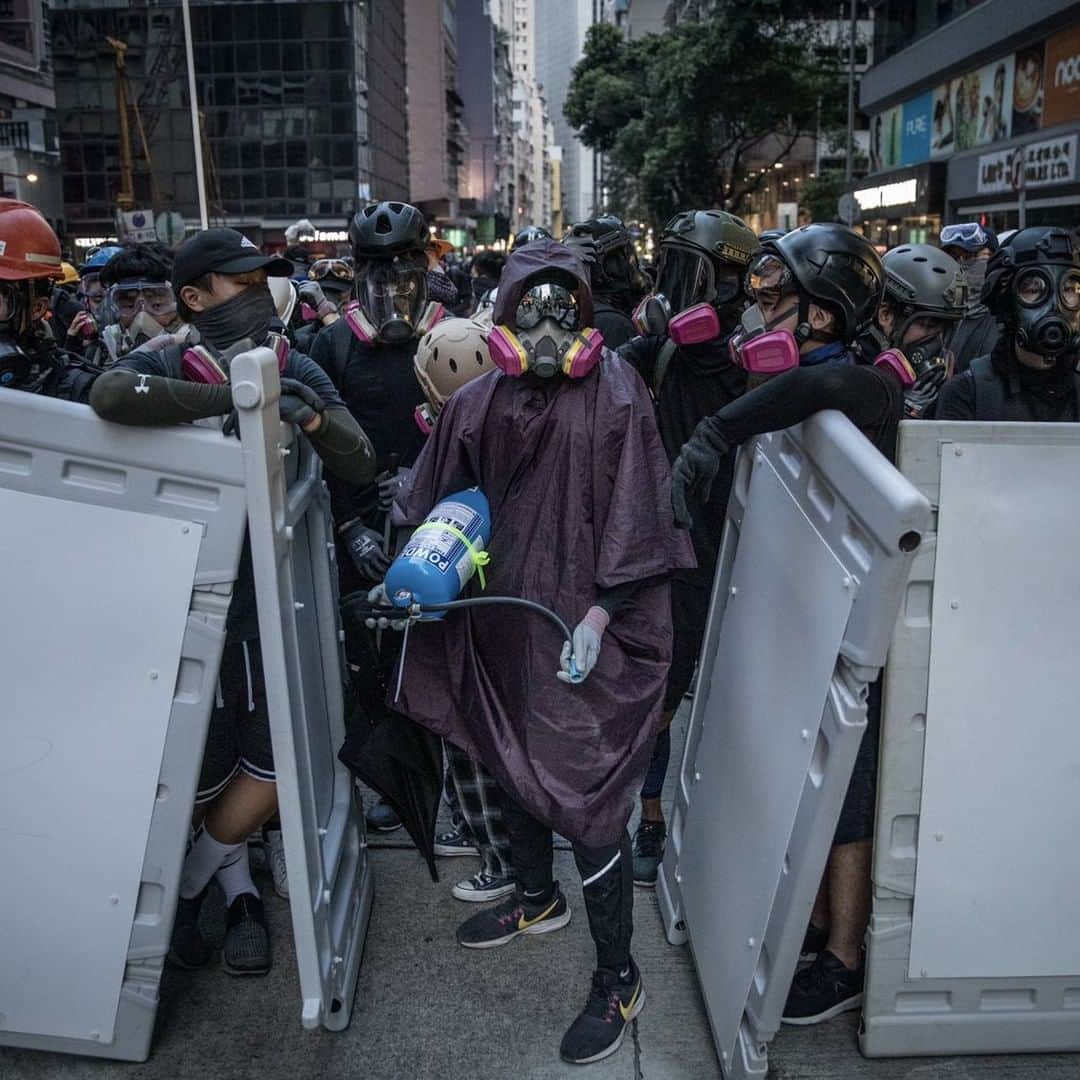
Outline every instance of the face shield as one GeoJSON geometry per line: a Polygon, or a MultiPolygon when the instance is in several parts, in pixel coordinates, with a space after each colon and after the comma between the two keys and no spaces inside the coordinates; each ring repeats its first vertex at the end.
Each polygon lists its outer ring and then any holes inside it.
{"type": "Polygon", "coordinates": [[[666,299],[672,314],[676,314],[698,303],[712,299],[714,286],[714,269],[710,259],[694,249],[673,244],[669,244],[662,247],[658,265],[657,283],[654,291],[666,299]]]}
{"type": "Polygon", "coordinates": [[[359,306],[376,331],[379,339],[388,343],[401,343],[411,339],[421,322],[427,302],[426,268],[395,260],[391,263],[371,262],[358,279],[356,290],[359,306]]]}

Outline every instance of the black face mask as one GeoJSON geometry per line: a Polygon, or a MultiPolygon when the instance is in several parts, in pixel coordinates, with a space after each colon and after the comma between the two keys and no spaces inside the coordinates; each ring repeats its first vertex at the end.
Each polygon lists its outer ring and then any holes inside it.
{"type": "Polygon", "coordinates": [[[192,321],[199,333],[217,348],[223,350],[241,339],[248,339],[260,346],[269,334],[271,322],[276,313],[272,296],[266,285],[248,287],[233,297],[206,311],[193,314],[192,321]]]}

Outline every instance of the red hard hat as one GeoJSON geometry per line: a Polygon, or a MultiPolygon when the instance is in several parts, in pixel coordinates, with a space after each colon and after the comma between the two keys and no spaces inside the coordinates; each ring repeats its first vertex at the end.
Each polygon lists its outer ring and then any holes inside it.
{"type": "Polygon", "coordinates": [[[32,205],[17,200],[0,198],[0,280],[19,280],[35,278],[61,278],[63,274],[59,239],[42,215],[32,205]]]}

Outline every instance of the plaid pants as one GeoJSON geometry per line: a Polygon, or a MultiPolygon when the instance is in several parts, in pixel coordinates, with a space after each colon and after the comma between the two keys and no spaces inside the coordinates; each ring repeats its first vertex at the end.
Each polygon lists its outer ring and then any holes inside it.
{"type": "Polygon", "coordinates": [[[459,748],[444,740],[449,776],[457,801],[457,810],[465,829],[475,842],[482,860],[482,869],[490,875],[513,876],[509,839],[504,825],[502,794],[495,780],[482,765],[459,748]]]}

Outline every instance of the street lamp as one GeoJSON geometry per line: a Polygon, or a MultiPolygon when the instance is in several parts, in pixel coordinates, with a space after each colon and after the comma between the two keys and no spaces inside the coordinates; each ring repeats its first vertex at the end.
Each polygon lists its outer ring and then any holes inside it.
{"type": "Polygon", "coordinates": [[[32,184],[37,182],[39,178],[37,174],[32,172],[26,174],[26,180],[32,184]]]}

